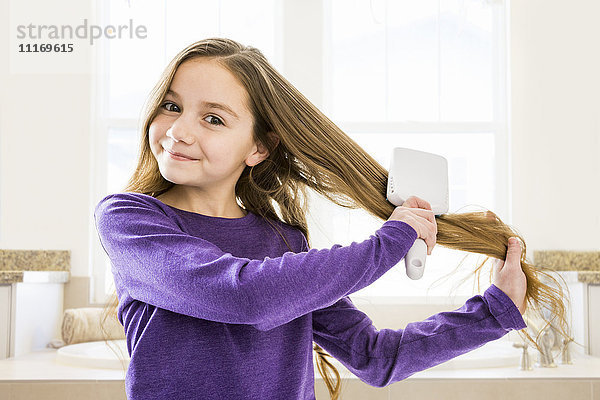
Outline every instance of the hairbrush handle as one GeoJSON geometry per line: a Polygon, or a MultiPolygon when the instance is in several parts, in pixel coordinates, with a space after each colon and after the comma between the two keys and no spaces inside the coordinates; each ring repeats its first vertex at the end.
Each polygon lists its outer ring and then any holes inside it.
{"type": "Polygon", "coordinates": [[[423,276],[425,264],[427,253],[427,247],[426,242],[422,239],[418,238],[413,244],[405,256],[405,260],[406,272],[408,277],[413,280],[418,280],[423,276]]]}

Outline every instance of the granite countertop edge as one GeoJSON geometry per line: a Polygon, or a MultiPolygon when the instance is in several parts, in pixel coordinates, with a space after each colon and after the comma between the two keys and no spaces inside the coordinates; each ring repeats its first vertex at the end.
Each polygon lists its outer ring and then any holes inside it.
{"type": "Polygon", "coordinates": [[[67,283],[70,279],[70,271],[0,271],[0,284],[27,283],[67,283]]]}
{"type": "Polygon", "coordinates": [[[600,284],[600,251],[573,251],[551,250],[545,250],[543,251],[534,251],[534,265],[560,272],[573,271],[577,272],[577,281],[590,284],[600,284]]]}
{"type": "Polygon", "coordinates": [[[540,266],[552,269],[558,271],[593,271],[600,272],[600,251],[564,251],[546,250],[542,251],[538,250],[533,252],[534,264],[540,266]]]}
{"type": "Polygon", "coordinates": [[[70,271],[71,250],[40,250],[0,249],[0,271],[70,271]]]}

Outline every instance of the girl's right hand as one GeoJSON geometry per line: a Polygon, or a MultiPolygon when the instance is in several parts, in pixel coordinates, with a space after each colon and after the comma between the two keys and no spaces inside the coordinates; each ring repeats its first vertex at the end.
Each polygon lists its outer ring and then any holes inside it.
{"type": "Polygon", "coordinates": [[[436,243],[437,227],[435,216],[429,203],[415,196],[411,196],[400,206],[396,207],[387,221],[396,220],[404,222],[411,226],[417,232],[418,238],[422,239],[426,242],[428,249],[428,255],[430,255],[436,243]]]}

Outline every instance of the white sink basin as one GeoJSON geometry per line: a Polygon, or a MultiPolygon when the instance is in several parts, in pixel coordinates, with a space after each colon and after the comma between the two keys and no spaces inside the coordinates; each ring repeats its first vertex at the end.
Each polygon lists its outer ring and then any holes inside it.
{"type": "Polygon", "coordinates": [[[126,342],[123,338],[122,340],[110,340],[108,345],[103,341],[87,342],[64,346],[57,350],[56,358],[56,362],[72,366],[92,368],[115,369],[126,369],[130,359],[127,350],[126,342]]]}

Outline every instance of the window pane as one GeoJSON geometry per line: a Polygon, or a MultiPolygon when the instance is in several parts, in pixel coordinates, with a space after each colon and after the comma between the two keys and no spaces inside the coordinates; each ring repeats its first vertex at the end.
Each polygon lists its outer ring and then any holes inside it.
{"type": "Polygon", "coordinates": [[[370,17],[369,1],[358,1],[350,2],[343,0],[333,0],[331,4],[331,19],[330,24],[332,49],[331,60],[332,64],[331,83],[333,89],[332,108],[331,114],[334,119],[347,121],[370,120],[383,120],[385,116],[385,49],[384,45],[385,25],[378,23],[370,17]]]}
{"type": "Polygon", "coordinates": [[[400,1],[378,0],[331,0],[330,18],[327,29],[331,40],[331,63],[328,67],[331,81],[331,101],[329,114],[336,120],[343,121],[493,121],[493,98],[494,70],[492,64],[493,44],[493,3],[477,0],[406,0],[400,1]]]}
{"type": "Polygon", "coordinates": [[[245,45],[249,45],[258,48],[275,68],[281,70],[283,66],[279,65],[276,55],[276,38],[278,34],[276,31],[276,22],[278,6],[280,6],[276,0],[257,0],[249,1],[237,0],[233,1],[229,0],[221,2],[221,35],[240,42],[245,45]]]}
{"type": "Polygon", "coordinates": [[[124,187],[127,183],[135,168],[138,150],[138,134],[135,130],[111,128],[108,135],[108,143],[107,158],[108,162],[107,169],[107,185],[108,193],[113,193],[122,192],[124,187]]]}
{"type": "Polygon", "coordinates": [[[172,59],[181,49],[198,40],[211,37],[226,37],[238,41],[243,44],[256,47],[262,51],[269,60],[274,57],[275,45],[275,5],[274,0],[256,0],[251,2],[240,0],[223,0],[219,1],[209,0],[168,0],[165,16],[167,27],[166,35],[167,47],[167,60],[172,59]]]}
{"type": "Polygon", "coordinates": [[[110,25],[128,25],[131,18],[134,26],[145,25],[147,37],[143,39],[115,39],[106,41],[108,48],[108,102],[108,118],[139,118],[143,103],[157,80],[164,67],[164,46],[165,41],[164,22],[164,0],[125,1],[121,0],[110,0],[110,25]]]}
{"type": "Polygon", "coordinates": [[[167,27],[165,36],[167,52],[167,60],[165,60],[165,67],[168,60],[172,59],[179,51],[195,41],[214,36],[218,36],[220,22],[219,19],[219,13],[220,1],[169,0],[165,8],[164,19],[167,27]]]}
{"type": "Polygon", "coordinates": [[[492,8],[490,4],[482,1],[445,0],[440,2],[441,6],[440,23],[441,67],[441,82],[440,101],[441,119],[445,121],[493,121],[493,84],[494,80],[492,62],[492,8]]]}
{"type": "Polygon", "coordinates": [[[388,120],[438,121],[439,78],[438,35],[437,29],[438,23],[438,0],[424,0],[422,1],[389,1],[387,17],[388,29],[388,57],[389,69],[388,120]]]}

